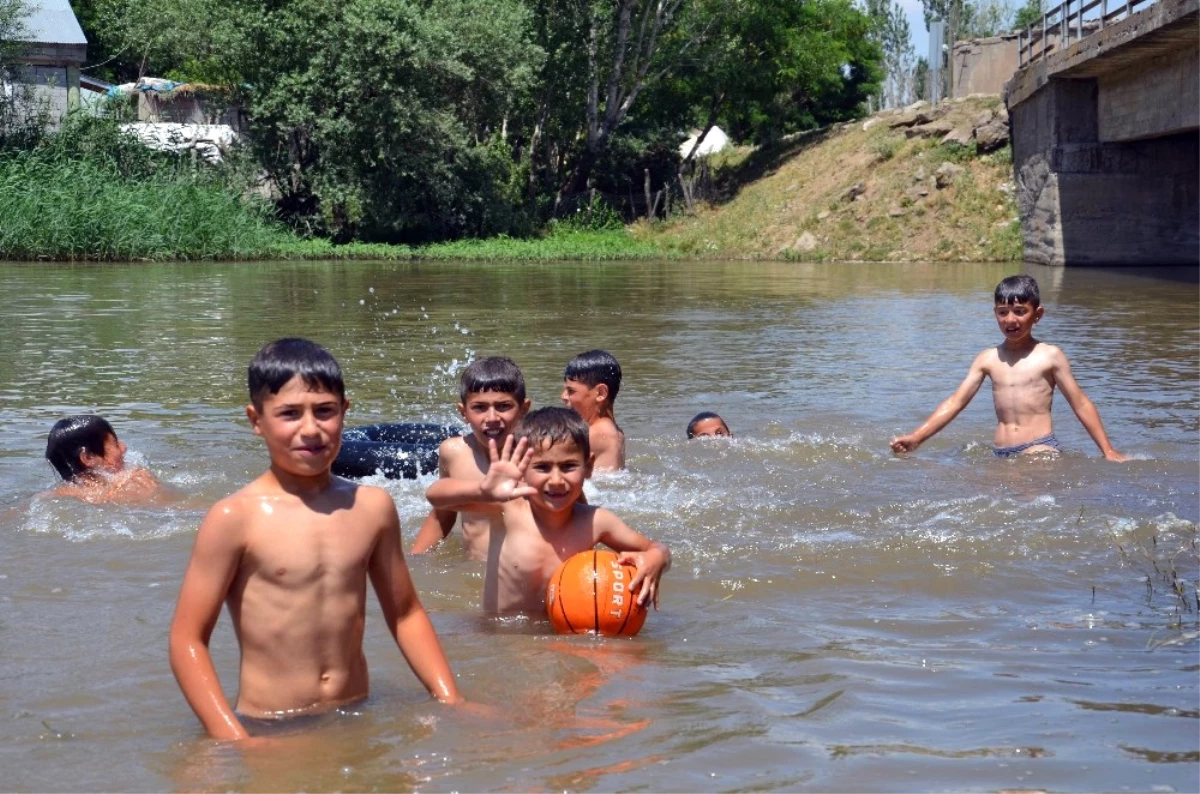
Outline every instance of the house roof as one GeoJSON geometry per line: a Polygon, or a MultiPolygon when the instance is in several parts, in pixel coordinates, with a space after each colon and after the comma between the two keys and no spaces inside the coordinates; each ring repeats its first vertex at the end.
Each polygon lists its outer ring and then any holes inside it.
{"type": "Polygon", "coordinates": [[[24,23],[27,33],[20,38],[24,41],[45,44],[58,44],[87,45],[87,40],[67,0],[38,0],[31,4],[30,12],[24,23]]]}

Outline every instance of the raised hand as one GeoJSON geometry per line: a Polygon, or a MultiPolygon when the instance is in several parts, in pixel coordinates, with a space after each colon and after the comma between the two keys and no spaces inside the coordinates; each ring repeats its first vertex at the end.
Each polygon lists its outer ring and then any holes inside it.
{"type": "Polygon", "coordinates": [[[516,442],[511,434],[505,441],[502,449],[498,451],[494,439],[489,439],[489,469],[480,485],[482,496],[489,501],[504,502],[519,498],[530,496],[536,494],[536,489],[524,483],[523,477],[532,457],[532,451],[529,447],[528,440],[523,438],[516,442]]]}

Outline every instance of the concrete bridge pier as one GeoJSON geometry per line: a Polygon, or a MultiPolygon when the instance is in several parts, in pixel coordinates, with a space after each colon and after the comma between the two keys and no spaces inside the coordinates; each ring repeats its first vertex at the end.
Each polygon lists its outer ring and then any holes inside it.
{"type": "Polygon", "coordinates": [[[1008,86],[1016,190],[1027,262],[1047,265],[1197,265],[1200,261],[1200,62],[1196,23],[1197,0],[1166,0],[1018,71],[1008,86]]]}

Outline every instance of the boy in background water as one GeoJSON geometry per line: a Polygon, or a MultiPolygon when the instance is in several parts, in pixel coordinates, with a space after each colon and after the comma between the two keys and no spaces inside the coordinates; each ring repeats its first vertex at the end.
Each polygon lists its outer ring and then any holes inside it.
{"type": "MultiPolygon", "coordinates": [[[[458,410],[472,432],[466,436],[446,439],[439,447],[439,477],[480,481],[485,478],[489,465],[489,440],[501,448],[530,405],[522,372],[511,358],[492,356],[473,361],[461,374],[458,410]]],[[[433,508],[422,525],[409,553],[420,554],[430,550],[447,537],[461,514],[464,544],[468,557],[479,560],[486,560],[494,522],[499,523],[498,508],[485,512],[433,508]]]]}
{"type": "Polygon", "coordinates": [[[607,351],[597,349],[584,352],[571,359],[564,372],[564,387],[561,397],[563,404],[575,410],[589,425],[591,451],[594,456],[594,470],[599,471],[623,470],[625,466],[625,435],[615,420],[615,401],[621,385],[622,371],[616,359],[607,351]]]}
{"type": "Polygon", "coordinates": [[[986,378],[991,379],[997,423],[994,435],[994,454],[999,458],[1028,453],[1058,453],[1059,444],[1053,432],[1051,412],[1054,389],[1058,388],[1106,459],[1114,461],[1126,460],[1110,443],[1096,408],[1075,381],[1065,354],[1058,348],[1035,339],[1032,331],[1044,314],[1037,283],[1031,276],[1017,275],[1003,279],[994,291],[994,314],[1005,341],[978,354],[959,388],[938,407],[925,422],[909,434],[893,438],[890,446],[895,453],[911,452],[951,422],[970,402],[986,378]]]}

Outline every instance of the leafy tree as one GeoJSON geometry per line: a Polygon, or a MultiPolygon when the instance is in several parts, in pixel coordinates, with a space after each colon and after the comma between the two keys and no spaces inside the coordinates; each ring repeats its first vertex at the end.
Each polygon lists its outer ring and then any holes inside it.
{"type": "Polygon", "coordinates": [[[251,32],[258,57],[246,69],[254,144],[284,193],[283,207],[293,217],[306,217],[319,209],[323,231],[343,240],[358,235],[379,239],[412,241],[508,232],[512,223],[512,161],[498,141],[506,113],[528,88],[529,76],[541,55],[529,39],[526,13],[518,3],[501,0],[348,0],[338,5],[320,0],[297,0],[265,11],[251,32]],[[465,24],[470,16],[488,24],[465,24]]]}
{"type": "Polygon", "coordinates": [[[1025,5],[1018,10],[1014,16],[1012,26],[1014,30],[1024,29],[1033,25],[1040,26],[1044,12],[1044,3],[1040,0],[1028,0],[1025,5]]]}
{"type": "Polygon", "coordinates": [[[888,0],[866,0],[866,11],[872,22],[872,36],[879,44],[882,50],[885,75],[884,82],[880,92],[880,107],[894,107],[905,103],[911,91],[912,71],[915,61],[915,52],[911,43],[911,29],[906,15],[899,3],[889,4],[888,0]]]}
{"type": "Polygon", "coordinates": [[[995,36],[1007,32],[1013,28],[1014,8],[1011,0],[981,0],[968,6],[970,12],[964,15],[964,24],[962,38],[979,38],[995,36]]]}

